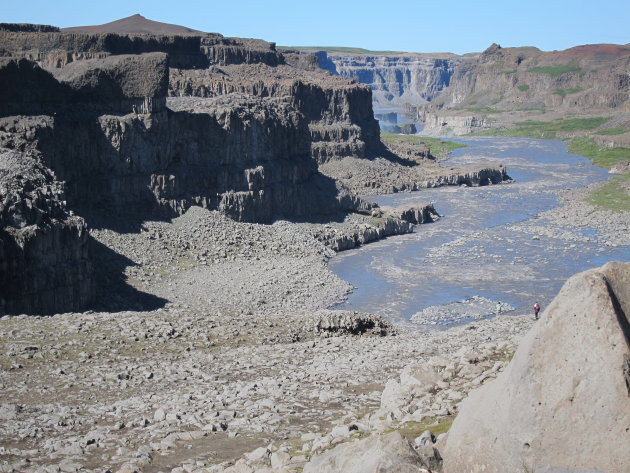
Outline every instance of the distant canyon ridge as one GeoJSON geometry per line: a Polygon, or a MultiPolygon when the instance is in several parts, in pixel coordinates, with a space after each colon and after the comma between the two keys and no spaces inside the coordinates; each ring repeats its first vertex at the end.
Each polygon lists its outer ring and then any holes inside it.
{"type": "MultiPolygon", "coordinates": [[[[373,92],[375,112],[394,112],[405,113],[424,124],[426,133],[454,135],[508,127],[523,120],[551,120],[562,117],[621,116],[621,120],[610,124],[627,128],[630,109],[630,45],[599,44],[578,46],[562,51],[545,52],[533,47],[504,48],[493,43],[485,52],[459,56],[448,53],[416,53],[374,52],[350,48],[303,48],[318,57],[319,65],[334,74],[369,85],[373,92]]],[[[627,135],[616,137],[616,141],[623,145],[630,141],[627,135]]]]}

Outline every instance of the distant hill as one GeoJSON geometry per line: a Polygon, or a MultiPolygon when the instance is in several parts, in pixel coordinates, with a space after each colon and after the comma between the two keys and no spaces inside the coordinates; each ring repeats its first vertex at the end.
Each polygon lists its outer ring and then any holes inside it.
{"type": "Polygon", "coordinates": [[[187,27],[154,21],[146,18],[139,14],[137,14],[118,20],[100,25],[70,27],[61,29],[62,32],[93,33],[143,34],[162,35],[183,35],[198,34],[202,32],[187,27]]]}

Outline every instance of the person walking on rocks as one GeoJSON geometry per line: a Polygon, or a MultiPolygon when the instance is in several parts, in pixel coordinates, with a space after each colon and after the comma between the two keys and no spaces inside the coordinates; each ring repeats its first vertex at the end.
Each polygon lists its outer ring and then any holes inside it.
{"type": "Polygon", "coordinates": [[[535,320],[538,320],[539,316],[540,306],[538,302],[537,301],[534,305],[534,312],[535,320]]]}

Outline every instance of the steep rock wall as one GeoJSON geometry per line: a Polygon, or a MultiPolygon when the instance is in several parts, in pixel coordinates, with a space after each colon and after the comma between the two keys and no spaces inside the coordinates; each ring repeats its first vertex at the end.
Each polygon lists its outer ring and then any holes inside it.
{"type": "MultiPolygon", "coordinates": [[[[39,80],[36,92],[44,97],[51,90],[48,114],[6,118],[0,121],[0,143],[8,148],[39,151],[43,162],[67,183],[68,198],[74,208],[94,209],[104,207],[172,216],[182,213],[192,204],[220,210],[238,220],[268,222],[278,215],[293,218],[305,218],[313,214],[330,214],[346,208],[356,208],[356,202],[344,198],[332,180],[318,174],[311,152],[310,120],[293,106],[296,99],[303,101],[302,109],[321,123],[334,123],[336,117],[363,118],[352,106],[353,86],[343,83],[350,91],[317,88],[314,84],[291,83],[275,97],[241,87],[242,92],[208,98],[179,97],[170,99],[170,109],[165,108],[168,70],[164,53],[153,53],[134,56],[123,55],[74,63],[57,72],[55,77],[24,60],[11,60],[0,71],[1,78],[8,69],[18,92],[21,82],[28,91],[33,76],[39,80]],[[137,109],[133,101],[151,104],[137,109]],[[59,106],[63,113],[50,112],[59,106]],[[285,100],[284,94],[289,94],[294,100],[285,100]]],[[[32,113],[32,104],[39,96],[7,93],[0,105],[0,110],[9,109],[13,112],[32,113]]]]}
{"type": "Polygon", "coordinates": [[[92,295],[92,278],[91,263],[88,253],[87,227],[83,219],[70,213],[66,207],[63,185],[56,180],[54,175],[33,156],[11,150],[0,148],[0,313],[30,313],[43,314],[82,309],[92,295]]]}
{"type": "MultiPolygon", "coordinates": [[[[449,86],[430,104],[419,107],[419,118],[426,120],[432,132],[439,133],[436,122],[447,121],[454,116],[490,115],[495,118],[495,124],[501,123],[500,114],[504,112],[518,112],[543,113],[550,111],[595,116],[604,116],[630,111],[630,47],[614,45],[592,45],[580,46],[563,51],[544,52],[532,47],[502,48],[495,43],[476,59],[461,63],[453,73],[449,86]]],[[[464,125],[459,134],[470,132],[464,125]]]]}
{"type": "Polygon", "coordinates": [[[361,83],[368,85],[372,89],[375,109],[404,109],[406,104],[415,105],[430,102],[440,94],[450,83],[451,78],[456,68],[464,59],[455,56],[447,57],[432,57],[428,55],[415,54],[395,55],[347,55],[317,52],[321,67],[348,79],[354,79],[361,83]]]}
{"type": "Polygon", "coordinates": [[[171,69],[170,86],[170,95],[179,96],[216,97],[243,94],[256,97],[268,97],[281,99],[287,102],[305,116],[309,127],[311,153],[319,163],[348,156],[364,158],[381,150],[380,135],[377,121],[373,118],[371,92],[367,87],[313,70],[307,74],[288,66],[269,67],[264,65],[258,65],[254,75],[250,67],[234,65],[206,70],[191,70],[171,69]]]}

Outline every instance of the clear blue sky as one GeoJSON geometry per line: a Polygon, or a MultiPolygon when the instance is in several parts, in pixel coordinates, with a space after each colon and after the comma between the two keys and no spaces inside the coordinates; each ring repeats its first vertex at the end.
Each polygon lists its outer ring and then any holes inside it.
{"type": "Polygon", "coordinates": [[[506,46],[535,46],[545,50],[563,49],[580,44],[599,43],[630,44],[630,0],[573,0],[466,1],[454,0],[444,2],[419,0],[371,1],[318,0],[309,2],[297,0],[207,0],[203,1],[117,0],[96,1],[46,0],[0,0],[0,22],[24,22],[50,24],[62,27],[101,24],[138,13],[153,20],[182,25],[205,31],[216,32],[229,36],[261,38],[282,45],[328,45],[358,47],[375,50],[389,50],[423,52],[453,52],[459,54],[483,50],[494,42],[506,46]]]}

